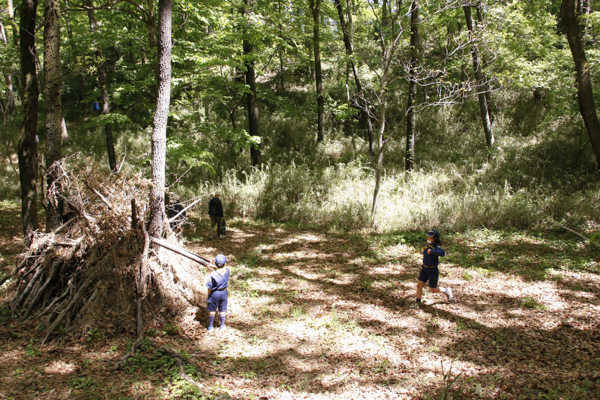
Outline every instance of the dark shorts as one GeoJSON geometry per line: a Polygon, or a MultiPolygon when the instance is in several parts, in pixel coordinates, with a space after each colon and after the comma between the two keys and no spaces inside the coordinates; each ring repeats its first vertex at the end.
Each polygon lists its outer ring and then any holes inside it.
{"type": "Polygon", "coordinates": [[[228,294],[228,289],[220,291],[213,291],[210,295],[207,300],[207,308],[209,312],[214,312],[218,310],[220,312],[227,312],[228,294]]]}
{"type": "Polygon", "coordinates": [[[418,281],[425,282],[429,281],[429,288],[437,288],[438,284],[439,276],[439,267],[431,268],[423,266],[419,274],[418,281]]]}

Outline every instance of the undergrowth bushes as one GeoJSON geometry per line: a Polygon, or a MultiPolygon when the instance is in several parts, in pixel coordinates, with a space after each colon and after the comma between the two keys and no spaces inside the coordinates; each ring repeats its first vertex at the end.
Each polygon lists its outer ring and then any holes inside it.
{"type": "MultiPolygon", "coordinates": [[[[555,220],[570,227],[586,230],[597,229],[600,221],[600,210],[595,206],[600,199],[600,185],[591,183],[588,190],[572,194],[534,188],[521,187],[515,191],[508,183],[482,182],[478,174],[467,173],[454,166],[427,172],[423,171],[414,172],[407,178],[402,170],[389,172],[383,177],[376,224],[380,231],[426,229],[431,226],[458,231],[473,228],[511,227],[518,228],[552,228],[555,220]]],[[[243,182],[230,172],[222,182],[225,199],[224,204],[229,215],[252,216],[266,220],[302,224],[331,229],[346,230],[370,227],[372,198],[375,179],[373,170],[355,163],[319,168],[312,168],[306,165],[273,166],[247,174],[243,182]]]]}

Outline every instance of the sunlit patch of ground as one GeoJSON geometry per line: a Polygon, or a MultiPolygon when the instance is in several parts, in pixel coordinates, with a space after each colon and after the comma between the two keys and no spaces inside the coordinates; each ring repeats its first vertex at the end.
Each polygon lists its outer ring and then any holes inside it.
{"type": "Polygon", "coordinates": [[[182,381],[172,369],[172,360],[147,348],[117,373],[112,369],[134,339],[134,332],[115,335],[100,327],[97,331],[73,332],[43,348],[37,344],[42,332],[34,325],[22,326],[5,314],[0,327],[0,398],[149,399],[411,399],[440,398],[448,384],[460,374],[449,391],[459,399],[510,398],[589,399],[600,398],[600,324],[600,276],[599,253],[572,238],[529,236],[525,233],[479,233],[450,235],[443,245],[449,253],[441,267],[440,285],[453,287],[457,301],[448,305],[444,295],[426,293],[422,310],[411,310],[420,262],[420,241],[402,243],[397,237],[316,233],[310,231],[229,221],[229,231],[225,239],[209,241],[201,226],[188,240],[192,251],[212,259],[219,253],[226,254],[235,279],[230,287],[228,330],[211,334],[193,321],[176,321],[164,316],[166,326],[147,332],[148,336],[189,355],[188,373],[205,389],[205,397],[182,381]]]}

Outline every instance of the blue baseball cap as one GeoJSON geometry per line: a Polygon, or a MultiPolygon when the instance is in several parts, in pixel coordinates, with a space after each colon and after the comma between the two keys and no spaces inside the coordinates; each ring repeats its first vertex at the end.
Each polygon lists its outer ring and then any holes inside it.
{"type": "Polygon", "coordinates": [[[226,259],[225,255],[221,254],[218,254],[215,261],[216,264],[220,264],[225,265],[226,263],[226,259]]]}

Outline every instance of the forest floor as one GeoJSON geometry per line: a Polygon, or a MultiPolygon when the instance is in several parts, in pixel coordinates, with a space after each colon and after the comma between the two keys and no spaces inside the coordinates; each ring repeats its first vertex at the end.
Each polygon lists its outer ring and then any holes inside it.
{"type": "MultiPolygon", "coordinates": [[[[185,371],[202,386],[195,388],[177,375],[173,359],[146,346],[118,372],[112,368],[131,345],[135,334],[116,334],[102,326],[89,328],[84,335],[65,335],[44,346],[38,345],[44,327],[17,323],[4,306],[0,315],[0,399],[457,399],[600,399],[600,250],[567,233],[480,230],[442,235],[448,257],[442,259],[440,285],[453,288],[456,300],[449,304],[443,295],[425,294],[425,306],[419,310],[408,309],[414,299],[424,233],[334,233],[238,220],[230,223],[226,239],[210,241],[201,233],[186,232],[189,249],[210,258],[224,252],[235,278],[230,286],[228,329],[210,334],[203,328],[189,329],[178,327],[176,321],[166,321],[163,327],[146,332],[146,336],[181,352],[190,360],[185,371]]],[[[7,273],[14,265],[14,256],[21,251],[18,207],[2,203],[0,272],[7,273]]]]}

